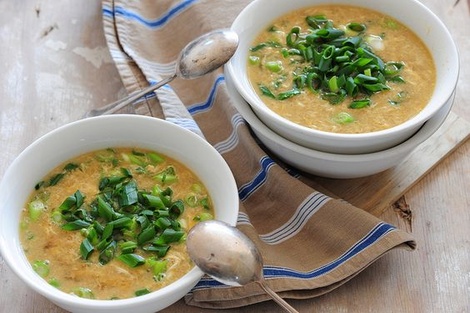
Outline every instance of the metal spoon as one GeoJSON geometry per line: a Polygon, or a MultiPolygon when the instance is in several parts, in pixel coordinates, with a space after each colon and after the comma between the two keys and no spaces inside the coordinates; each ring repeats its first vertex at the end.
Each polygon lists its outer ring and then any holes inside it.
{"type": "Polygon", "coordinates": [[[102,108],[89,111],[84,117],[89,117],[113,113],[151,92],[170,82],[177,77],[185,79],[191,79],[202,76],[218,68],[229,60],[235,52],[238,46],[238,36],[235,32],[225,29],[210,32],[197,38],[188,44],[181,52],[178,57],[174,74],[171,76],[162,80],[156,84],[148,87],[125,98],[121,99],[102,108]]]}
{"type": "Polygon", "coordinates": [[[187,239],[187,247],[189,255],[196,265],[205,273],[222,283],[233,286],[241,286],[253,282],[258,283],[265,292],[284,309],[288,312],[298,312],[293,308],[270,288],[266,285],[263,274],[263,264],[262,257],[255,245],[246,235],[236,228],[220,221],[212,220],[198,223],[190,230],[187,239]]]}

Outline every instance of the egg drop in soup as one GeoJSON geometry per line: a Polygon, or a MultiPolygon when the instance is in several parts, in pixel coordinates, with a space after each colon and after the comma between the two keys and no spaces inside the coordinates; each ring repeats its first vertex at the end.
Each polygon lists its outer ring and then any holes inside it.
{"type": "Polygon", "coordinates": [[[50,284],[63,291],[80,297],[94,299],[122,299],[143,295],[168,285],[189,272],[194,266],[186,250],[185,240],[188,231],[194,224],[214,217],[211,199],[205,187],[195,174],[183,164],[171,158],[153,151],[128,148],[110,148],[81,155],[56,168],[36,185],[23,210],[20,226],[20,239],[26,256],[35,271],[50,284]]]}
{"type": "Polygon", "coordinates": [[[247,68],[249,81],[267,107],[286,119],[309,128],[328,132],[353,134],[379,131],[399,125],[417,115],[426,105],[430,99],[435,88],[436,70],[430,51],[416,34],[401,23],[391,17],[370,9],[345,5],[324,5],[297,10],[289,13],[272,22],[264,31],[257,36],[250,49],[247,68]]]}

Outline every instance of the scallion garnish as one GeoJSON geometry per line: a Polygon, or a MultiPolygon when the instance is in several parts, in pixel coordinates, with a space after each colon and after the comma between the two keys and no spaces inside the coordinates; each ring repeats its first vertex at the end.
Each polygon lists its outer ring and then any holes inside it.
{"type": "MultiPolygon", "coordinates": [[[[332,21],[321,15],[316,16],[307,16],[306,21],[310,28],[304,31],[298,26],[292,27],[283,43],[263,42],[250,49],[251,53],[250,57],[256,57],[263,60],[257,52],[263,49],[270,48],[279,50],[280,55],[284,57],[284,62],[293,62],[287,57],[292,56],[299,65],[299,69],[294,73],[292,90],[275,92],[277,85],[274,80],[270,86],[260,84],[258,87],[263,95],[278,100],[285,100],[301,93],[306,89],[319,93],[321,97],[333,104],[342,103],[348,96],[352,99],[349,107],[357,109],[366,107],[370,105],[370,96],[375,93],[390,89],[387,82],[405,82],[400,74],[404,66],[403,62],[385,62],[377,55],[364,37],[367,27],[363,23],[351,22],[345,26],[345,30],[335,27],[332,21]],[[353,35],[348,36],[346,32],[353,35]]],[[[285,75],[283,71],[282,60],[272,60],[268,59],[260,64],[271,72],[285,75]]]]}
{"type": "MultiPolygon", "coordinates": [[[[50,218],[65,231],[79,231],[82,238],[76,254],[86,262],[98,262],[102,265],[115,261],[123,263],[130,267],[146,265],[155,280],[160,281],[166,277],[167,263],[167,254],[173,245],[185,241],[187,224],[186,217],[181,217],[187,204],[199,211],[209,209],[211,205],[204,187],[198,183],[193,184],[186,195],[181,195],[181,199],[174,199],[172,185],[178,181],[177,168],[157,153],[133,151],[118,154],[112,149],[101,151],[95,155],[99,162],[105,162],[107,171],[112,166],[110,173],[97,181],[98,192],[91,199],[79,190],[64,198],[62,202],[53,208],[47,208],[49,192],[46,188],[60,182],[68,172],[87,167],[86,163],[78,165],[73,163],[67,164],[62,171],[37,184],[35,189],[45,189],[28,203],[29,215],[32,221],[38,220],[43,212],[49,211],[50,218]],[[148,190],[139,188],[136,178],[143,173],[146,179],[154,179],[154,185],[148,190]],[[120,167],[126,162],[132,165],[128,168],[120,167]]],[[[37,261],[31,265],[43,277],[49,275],[49,261],[37,261]]],[[[81,297],[93,298],[93,292],[85,288],[76,288],[72,292],[81,297]]],[[[213,217],[208,211],[206,215],[194,220],[203,220],[213,217]]],[[[151,291],[144,288],[135,294],[144,294],[151,291]]],[[[51,279],[51,284],[59,287],[59,282],[51,279]]]]}

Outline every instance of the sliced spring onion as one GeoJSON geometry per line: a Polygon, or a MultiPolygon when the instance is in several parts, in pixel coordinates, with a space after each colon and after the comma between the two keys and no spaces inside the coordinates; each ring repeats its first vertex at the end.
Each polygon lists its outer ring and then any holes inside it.
{"type": "Polygon", "coordinates": [[[60,281],[59,283],[58,279],[54,278],[51,278],[48,282],[50,285],[56,288],[59,288],[60,286],[60,281]]]}
{"type": "Polygon", "coordinates": [[[371,99],[359,99],[361,100],[356,100],[352,101],[350,105],[349,104],[349,108],[354,109],[359,109],[364,108],[368,106],[370,106],[371,101],[369,100],[371,99]]]}
{"type": "Polygon", "coordinates": [[[95,297],[91,289],[84,287],[78,287],[73,290],[73,294],[81,298],[92,299],[96,298],[95,297]]]}
{"type": "Polygon", "coordinates": [[[93,251],[94,250],[94,246],[91,243],[88,238],[85,238],[82,242],[80,246],[80,250],[81,258],[85,260],[87,260],[93,251]]]}
{"type": "Polygon", "coordinates": [[[49,275],[50,269],[49,265],[49,261],[45,260],[36,260],[32,265],[33,270],[39,275],[44,278],[45,277],[49,275]]]}
{"type": "Polygon", "coordinates": [[[137,254],[131,253],[127,254],[122,254],[116,258],[118,258],[118,259],[126,264],[131,267],[136,267],[145,264],[145,259],[141,256],[137,254]]]}
{"type": "Polygon", "coordinates": [[[346,112],[340,112],[333,118],[334,122],[338,123],[339,124],[347,124],[351,123],[355,121],[354,117],[350,114],[346,112]]]}
{"type": "Polygon", "coordinates": [[[207,212],[202,212],[194,217],[194,220],[197,221],[203,221],[210,220],[214,219],[213,215],[211,213],[207,212]]]}
{"type": "MultiPolygon", "coordinates": [[[[108,264],[114,257],[133,267],[142,265],[146,260],[138,253],[143,251],[152,254],[157,258],[163,258],[168,253],[171,244],[184,240],[185,234],[179,221],[181,215],[185,209],[185,202],[181,199],[173,199],[173,190],[169,187],[162,188],[162,184],[177,180],[177,174],[173,166],[169,166],[160,172],[160,177],[154,177],[161,182],[148,191],[139,189],[129,169],[121,168],[119,173],[115,172],[110,176],[102,178],[99,183],[100,193],[91,202],[85,203],[85,196],[78,190],[63,201],[54,218],[58,222],[63,222],[62,226],[64,230],[74,231],[79,230],[84,238],[80,246],[81,259],[88,260],[93,253],[98,253],[98,261],[102,264],[108,264]]],[[[204,189],[201,185],[195,184],[192,189],[198,195],[194,200],[194,205],[210,210],[211,205],[204,189]]],[[[132,156],[156,163],[160,162],[160,157],[134,151],[132,156]]]]}
{"type": "MultiPolygon", "coordinates": [[[[344,29],[336,28],[331,20],[322,14],[316,16],[307,16],[306,21],[310,28],[304,31],[298,26],[292,27],[282,44],[273,46],[267,43],[261,43],[251,49],[250,58],[261,58],[260,49],[268,46],[279,51],[282,56],[296,56],[296,60],[299,64],[299,68],[294,75],[293,90],[276,92],[271,88],[275,85],[276,77],[269,86],[263,85],[258,86],[262,95],[279,100],[287,99],[301,93],[306,88],[320,94],[322,98],[335,105],[342,102],[348,97],[352,98],[351,108],[365,107],[366,101],[356,99],[361,98],[366,98],[375,93],[390,89],[386,82],[405,82],[400,73],[405,65],[401,62],[384,62],[373,50],[370,40],[378,39],[382,45],[382,37],[366,34],[366,26],[360,23],[352,22],[346,25],[344,29]]],[[[281,71],[275,64],[279,64],[280,60],[268,60],[266,68],[274,73],[281,71]]]]}
{"type": "Polygon", "coordinates": [[[280,61],[267,61],[264,65],[269,71],[277,73],[283,70],[282,62],[280,61]]]}
{"type": "Polygon", "coordinates": [[[135,291],[135,296],[140,296],[145,295],[150,293],[150,290],[146,288],[143,288],[135,291]]]}
{"type": "Polygon", "coordinates": [[[117,248],[117,244],[116,241],[112,240],[103,250],[102,249],[99,255],[99,261],[102,265],[106,264],[113,259],[116,253],[117,248]]]}
{"type": "Polygon", "coordinates": [[[173,166],[169,166],[164,170],[156,175],[155,178],[156,180],[162,184],[169,184],[174,183],[177,179],[177,178],[174,167],[173,166]]]}
{"type": "Polygon", "coordinates": [[[38,199],[36,199],[32,201],[28,204],[29,217],[34,221],[37,221],[42,213],[45,211],[46,207],[45,203],[42,201],[38,199]]]}

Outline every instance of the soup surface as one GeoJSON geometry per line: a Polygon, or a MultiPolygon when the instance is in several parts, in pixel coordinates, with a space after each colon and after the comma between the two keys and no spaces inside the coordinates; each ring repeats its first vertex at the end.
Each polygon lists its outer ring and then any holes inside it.
{"type": "Polygon", "coordinates": [[[422,41],[407,27],[390,17],[378,12],[359,7],[343,5],[325,5],[294,11],[276,20],[257,36],[249,53],[248,68],[249,81],[269,108],[281,116],[295,123],[311,128],[336,133],[362,133],[387,129],[402,123],[416,115],[424,108],[431,97],[435,86],[435,68],[431,54],[422,41]]]}
{"type": "Polygon", "coordinates": [[[154,152],[127,148],[117,148],[91,152],[80,156],[56,168],[37,185],[25,206],[20,225],[20,235],[25,254],[36,272],[52,285],[65,292],[92,299],[119,299],[142,295],[168,285],[188,272],[193,265],[186,251],[185,238],[188,231],[196,222],[213,218],[213,211],[210,198],[200,180],[186,167],[175,160],[154,152]]]}

